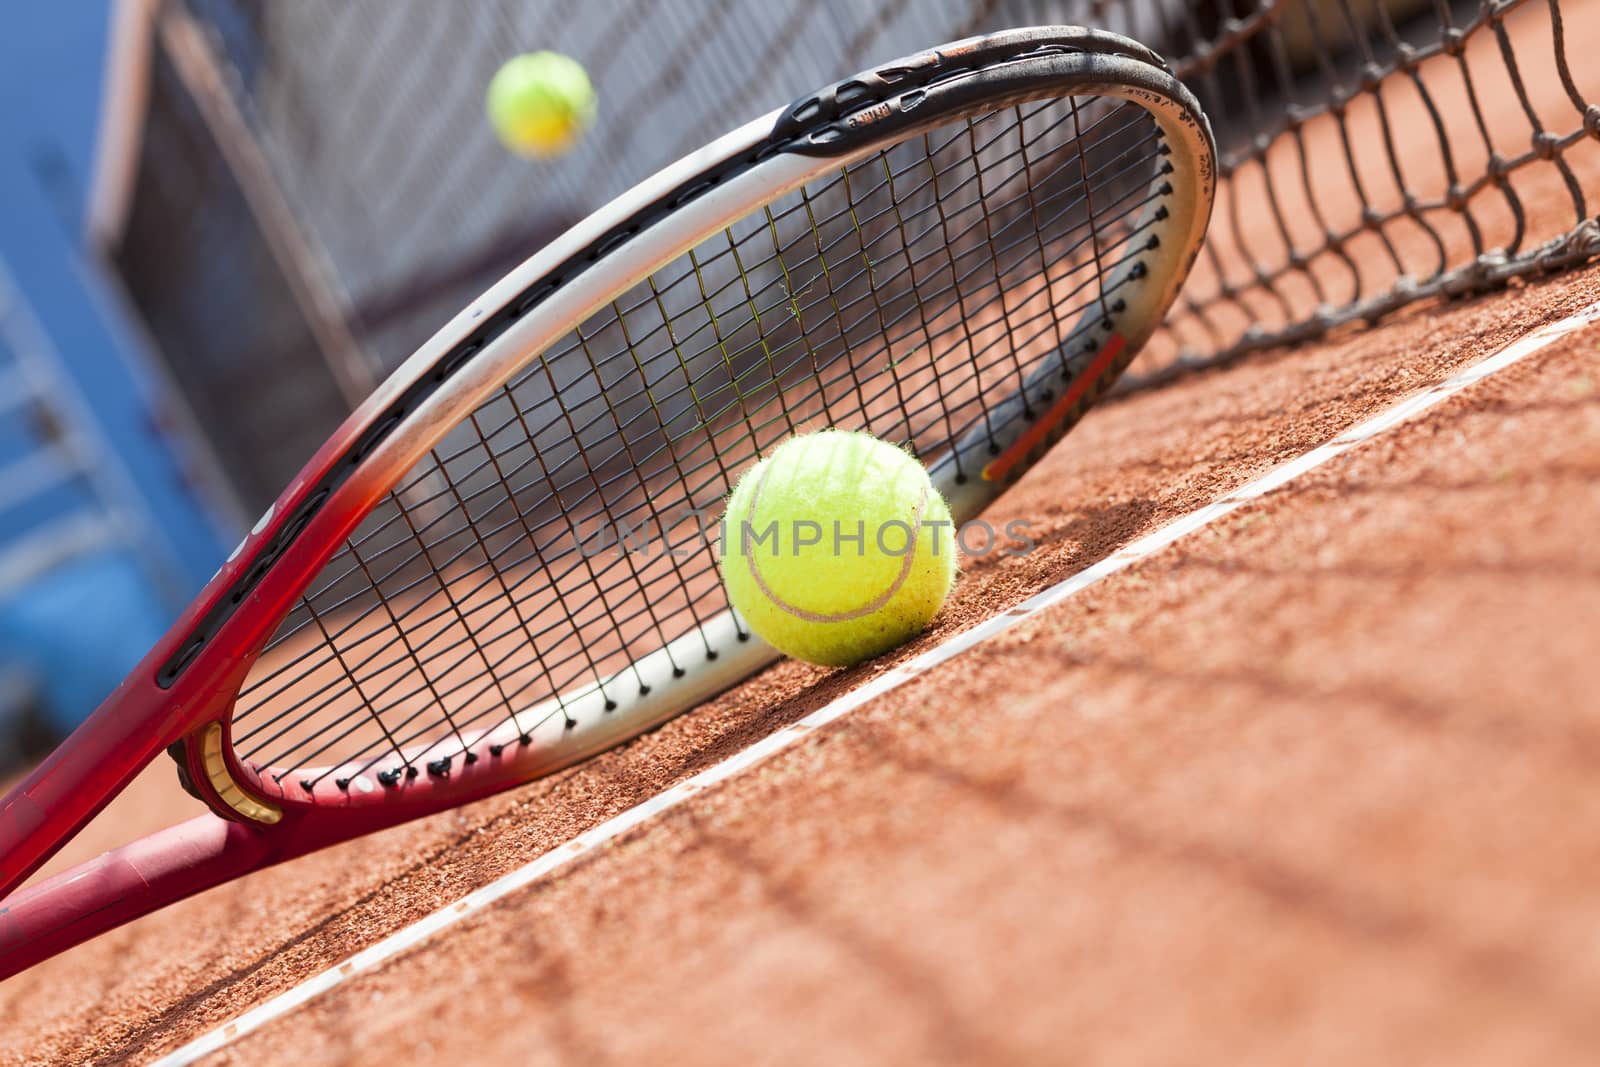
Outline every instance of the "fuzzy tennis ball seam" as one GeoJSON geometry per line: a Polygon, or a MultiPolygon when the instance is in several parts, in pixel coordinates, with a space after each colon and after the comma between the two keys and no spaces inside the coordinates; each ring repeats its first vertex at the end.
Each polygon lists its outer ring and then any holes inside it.
{"type": "MultiPolygon", "coordinates": [[[[789,603],[766,583],[761,574],[758,558],[749,552],[743,555],[752,578],[765,595],[779,608],[803,620],[813,622],[846,622],[862,618],[884,607],[904,584],[914,568],[917,541],[913,535],[902,558],[901,569],[887,589],[872,600],[858,608],[832,613],[817,613],[789,603]]],[[[770,464],[762,470],[751,498],[746,520],[753,523],[763,488],[773,468],[770,464]]],[[[932,486],[922,488],[909,525],[912,531],[918,530],[932,486]]]]}
{"type": "Polygon", "coordinates": [[[743,475],[730,497],[724,520],[722,570],[730,602],[754,632],[789,656],[831,666],[847,666],[886,652],[921,632],[941,608],[955,577],[955,548],[948,508],[919,461],[896,446],[861,433],[827,430],[789,439],[743,475]],[[800,526],[810,526],[809,536],[802,541],[800,526]],[[831,528],[832,546],[822,537],[831,528]]]}

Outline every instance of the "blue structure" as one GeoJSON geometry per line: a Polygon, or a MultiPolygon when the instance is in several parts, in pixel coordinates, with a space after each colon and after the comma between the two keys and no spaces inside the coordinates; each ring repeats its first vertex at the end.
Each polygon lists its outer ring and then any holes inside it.
{"type": "Polygon", "coordinates": [[[30,698],[59,730],[72,726],[105,696],[219,564],[237,535],[236,524],[201,497],[193,475],[195,443],[176,433],[164,391],[141,350],[136,329],[121,312],[122,299],[85,243],[85,210],[93,173],[111,15],[109,3],[32,4],[12,15],[13,32],[0,36],[0,765],[7,763],[7,715],[30,698]]]}

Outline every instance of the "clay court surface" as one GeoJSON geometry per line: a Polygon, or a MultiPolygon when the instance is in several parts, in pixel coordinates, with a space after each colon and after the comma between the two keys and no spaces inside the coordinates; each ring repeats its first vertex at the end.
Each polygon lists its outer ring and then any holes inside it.
{"type": "MultiPolygon", "coordinates": [[[[1579,333],[853,714],[777,757],[228,1048],[216,1063],[511,1062],[880,1062],[1579,1063],[1600,1041],[1593,931],[1600,922],[1600,702],[1600,328],[1579,333]]],[[[1529,331],[1600,298],[1600,271],[1589,270],[1451,306],[1425,306],[1315,346],[1266,355],[1105,406],[989,514],[1034,522],[1035,553],[970,562],[936,630],[897,656],[844,673],[786,663],[621,750],[508,795],[258,874],[105,936],[0,986],[0,1059],[7,1063],[140,1062],[175,1047],[763,736],[899,661],[1055,582],[1529,331]]],[[[193,813],[159,762],[52,869],[193,813]]]]}
{"type": "MultiPolygon", "coordinates": [[[[1600,1048],[1600,654],[1600,325],[1574,335],[877,700],[765,762],[226,1048],[214,1063],[717,1063],[1582,1064],[1600,1048]]],[[[1600,266],[1462,302],[1424,302],[1384,321],[1104,404],[985,518],[1032,523],[1033,553],[970,560],[936,628],[900,653],[847,672],[784,663],[626,747],[509,794],[259,873],[120,929],[0,985],[0,1064],[143,1063],[200,1035],[933,647],[1519,338],[1600,299],[1600,266]]],[[[163,758],[45,869],[48,874],[199,812],[163,758]]],[[[1572,209],[1557,196],[1532,204],[1531,227],[1572,209]]],[[[1592,192],[1595,159],[1573,162],[1592,192]]]]}

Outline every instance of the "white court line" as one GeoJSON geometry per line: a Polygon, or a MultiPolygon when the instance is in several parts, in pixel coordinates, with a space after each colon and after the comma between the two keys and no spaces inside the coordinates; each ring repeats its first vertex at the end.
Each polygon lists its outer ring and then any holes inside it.
{"type": "Polygon", "coordinates": [[[156,1061],[155,1067],[186,1066],[275,1020],[359,974],[370,971],[451,926],[694,796],[786,749],[819,728],[1096,583],[1156,553],[1180,539],[1427,410],[1468,387],[1524,359],[1557,340],[1600,320],[1599,302],[1563,320],[1535,330],[1447,380],[1411,396],[1296,459],[1285,462],[1254,481],[1128,545],[1107,558],[887,672],[720,763],[672,787],[388,937],[156,1061]]]}

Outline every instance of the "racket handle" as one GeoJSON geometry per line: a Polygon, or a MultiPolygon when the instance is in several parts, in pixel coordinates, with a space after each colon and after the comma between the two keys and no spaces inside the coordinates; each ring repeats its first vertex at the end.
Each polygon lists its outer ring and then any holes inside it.
{"type": "Polygon", "coordinates": [[[31,875],[141,771],[153,757],[181,735],[181,723],[159,718],[170,701],[165,692],[129,690],[126,681],[56,750],[0,802],[0,902],[31,875]]]}
{"type": "Polygon", "coordinates": [[[148,913],[239,876],[262,864],[269,848],[256,829],[206,814],[111,852],[27,888],[0,905],[0,982],[47,958],[148,913]]]}

